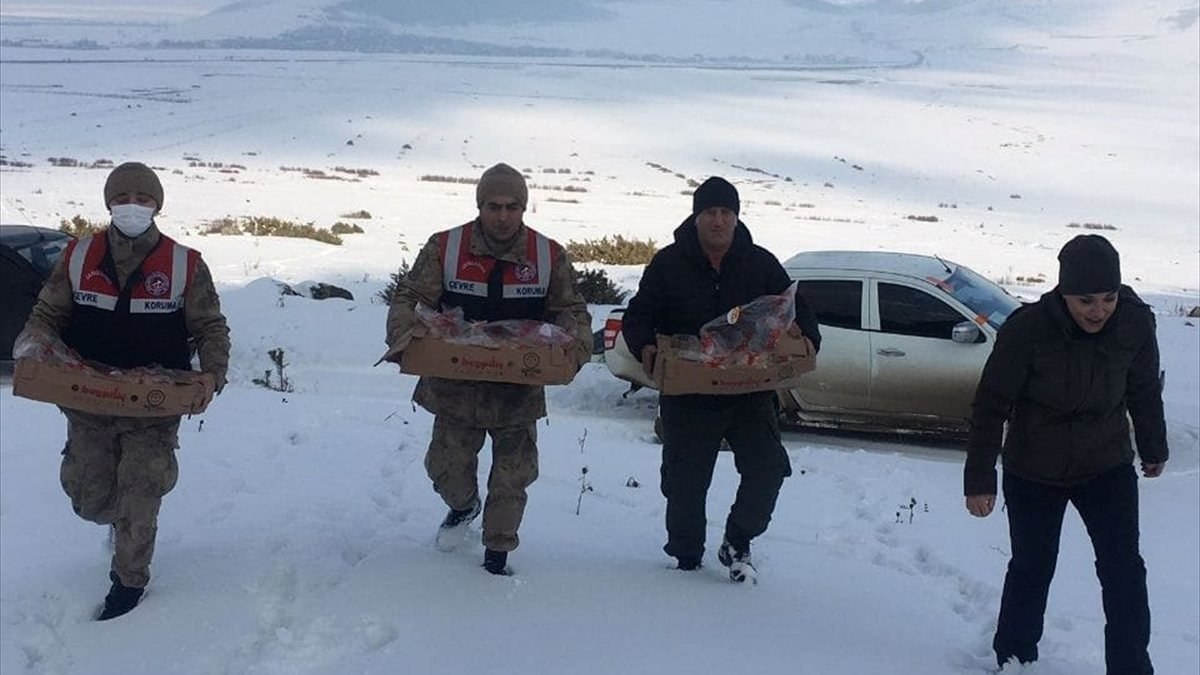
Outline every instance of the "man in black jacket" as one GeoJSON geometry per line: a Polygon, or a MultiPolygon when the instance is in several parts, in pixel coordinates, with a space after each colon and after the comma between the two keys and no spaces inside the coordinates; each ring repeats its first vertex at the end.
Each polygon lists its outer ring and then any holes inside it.
{"type": "Polygon", "coordinates": [[[1067,502],[1074,504],[1092,540],[1106,617],[1105,646],[1108,675],[1147,675],[1153,672],[1147,649],[1151,630],[1145,567],[1139,552],[1138,492],[1128,420],[1132,421],[1144,477],[1159,477],[1168,458],[1154,314],[1129,287],[1121,284],[1118,252],[1100,235],[1082,235],[1069,241],[1060,252],[1059,285],[1034,303],[1013,312],[999,332],[976,392],[964,478],[965,505],[971,514],[983,518],[993,510],[997,493],[996,458],[1002,454],[1003,482],[1012,547],[993,646],[999,663],[1036,661],[1050,583],[1055,570],[1061,527],[1067,502]]]}
{"type": "MultiPolygon", "coordinates": [[[[736,395],[662,395],[661,403],[664,443],[660,486],[667,500],[666,523],[668,539],[663,551],[677,559],[678,569],[693,570],[701,566],[705,546],[706,498],[722,439],[728,440],[741,481],[726,522],[724,539],[717,555],[736,583],[755,579],[750,555],[750,542],[768,526],[783,479],[791,474],[790,461],[781,443],[773,391],[736,395]]],[[[646,268],[637,293],[626,310],[622,330],[628,346],[649,374],[654,363],[656,335],[698,334],[704,324],[727,311],[764,295],[783,293],[792,282],[775,255],[753,243],[748,229],[739,219],[740,201],[736,188],[720,177],[711,177],[694,192],[693,211],[674,232],[675,242],[658,252],[646,268]]],[[[814,351],[821,345],[817,323],[805,300],[797,293],[795,325],[788,332],[809,339],[814,351]]]]}

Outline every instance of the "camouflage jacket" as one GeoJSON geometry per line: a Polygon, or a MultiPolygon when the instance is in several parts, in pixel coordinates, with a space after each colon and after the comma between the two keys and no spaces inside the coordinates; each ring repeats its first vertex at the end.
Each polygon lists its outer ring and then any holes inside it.
{"type": "MultiPolygon", "coordinates": [[[[546,415],[544,387],[515,384],[452,380],[422,376],[414,392],[413,400],[432,413],[473,427],[490,428],[527,424],[546,415]]],[[[387,320],[387,343],[390,355],[402,351],[420,328],[414,310],[418,302],[440,311],[444,280],[438,233],[432,236],[423,247],[412,267],[394,293],[387,320]]],[[[590,359],[592,341],[591,320],[586,303],[575,286],[575,271],[565,251],[556,246],[559,253],[553,263],[543,320],[557,325],[576,337],[575,358],[581,366],[590,359]]],[[[514,263],[530,263],[525,254],[526,226],[522,226],[508,244],[497,246],[483,236],[478,220],[472,222],[471,252],[514,263]]]]}
{"type": "MultiPolygon", "coordinates": [[[[191,282],[184,297],[184,319],[187,331],[195,343],[202,371],[214,374],[218,392],[226,382],[230,348],[229,331],[209,269],[201,258],[197,263],[191,282]]],[[[74,296],[65,256],[58,263],[44,285],[23,331],[40,336],[59,338],[70,321],[74,307],[74,296]]],[[[118,275],[117,284],[123,288],[130,276],[159,242],[160,234],[155,225],[137,239],[128,239],[111,228],[95,236],[107,236],[109,248],[118,275]]]]}

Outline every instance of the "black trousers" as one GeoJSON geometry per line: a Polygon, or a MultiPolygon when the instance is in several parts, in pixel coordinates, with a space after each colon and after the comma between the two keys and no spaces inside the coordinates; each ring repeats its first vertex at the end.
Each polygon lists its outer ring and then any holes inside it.
{"type": "Polygon", "coordinates": [[[1132,465],[1125,465],[1109,471],[1084,484],[1063,488],[1026,480],[1005,472],[1002,486],[1009,520],[1012,554],[1005,579],[997,630],[993,644],[1000,665],[1015,657],[1022,663],[1036,661],[1050,584],[1054,574],[1065,507],[1069,501],[1079,513],[1094,547],[1096,572],[1100,582],[1105,616],[1105,655],[1108,675],[1147,675],[1154,672],[1149,658],[1150,616],[1144,563],[1139,551],[1138,496],[1137,477],[1132,465]]]}
{"type": "Polygon", "coordinates": [[[729,443],[740,478],[737,494],[726,521],[726,537],[739,550],[748,550],[750,540],[764,532],[769,524],[783,479],[791,474],[790,462],[781,442],[773,392],[725,397],[662,396],[660,407],[664,438],[660,488],[667,500],[666,525],[668,539],[663,551],[676,558],[703,557],[706,536],[706,498],[723,438],[729,443]]]}

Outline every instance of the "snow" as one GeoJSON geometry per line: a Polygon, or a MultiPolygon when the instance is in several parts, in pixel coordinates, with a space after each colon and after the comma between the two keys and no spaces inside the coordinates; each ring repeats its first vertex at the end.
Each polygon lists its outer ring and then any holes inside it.
{"type": "MultiPolygon", "coordinates": [[[[75,518],[56,478],[65,425],[55,407],[18,398],[0,384],[0,673],[250,673],[786,673],[935,675],[986,672],[1008,547],[1005,517],[973,519],[963,509],[959,443],[788,430],[783,434],[796,474],[785,483],[770,531],[754,542],[760,584],[735,587],[714,559],[723,521],[737,485],[731,458],[722,455],[710,494],[710,551],[700,573],[672,571],[664,554],[653,392],[631,394],[600,364],[589,364],[572,385],[548,389],[550,416],[538,426],[541,461],[509,579],[483,574],[477,528],[462,551],[444,555],[431,545],[444,510],[421,466],[433,418],[410,403],[414,379],[373,363],[382,352],[386,307],[373,296],[430,234],[472,218],[472,185],[420,180],[423,175],[472,178],[497,160],[528,170],[536,185],[584,187],[586,193],[533,188],[528,223],[563,242],[618,234],[666,242],[690,206],[687,180],[722,174],[737,183],[754,238],[784,259],[806,249],[884,250],[943,255],[1030,297],[1054,284],[1057,248],[1091,222],[1121,250],[1125,277],[1158,310],[1171,458],[1163,478],[1141,481],[1142,536],[1155,622],[1151,650],[1159,674],[1192,674],[1200,667],[1200,337],[1184,312],[1200,303],[1200,100],[1196,2],[743,2],[692,0],[564,3],[550,21],[470,19],[470,3],[446,2],[421,21],[396,13],[372,19],[383,30],[462,42],[454,54],[301,50],[287,30],[371,24],[371,2],[354,2],[356,16],[324,14],[331,2],[161,0],[134,21],[115,21],[108,4],[79,1],[3,4],[0,52],[0,221],[54,226],[76,215],[103,221],[102,169],[53,167],[45,158],[143,160],[159,168],[167,192],[161,228],[202,252],[213,270],[233,334],[231,384],[208,411],[181,426],[180,483],[164,501],[149,596],[127,617],[101,624],[89,619],[108,586],[104,529],[75,518]],[[198,234],[212,218],[253,215],[363,226],[340,247],[304,240],[198,234]],[[154,49],[153,41],[246,36],[277,38],[276,49],[154,49]],[[348,287],[355,301],[280,297],[277,285],[321,281],[348,287]],[[255,385],[275,347],[284,349],[295,391],[281,394],[255,385]],[[315,180],[281,167],[334,171],[338,166],[379,171],[359,180],[315,180]],[[503,47],[567,49],[563,56],[524,56],[503,47]],[[373,218],[349,221],[343,214],[366,209],[373,218]],[[234,174],[196,163],[238,164],[234,174]]],[[[1067,517],[1039,663],[1010,673],[1085,675],[1103,669],[1103,617],[1089,543],[1077,516],[1067,517]]],[[[601,266],[625,289],[637,287],[638,266],[601,266]]],[[[548,5],[526,0],[515,17],[548,5]]],[[[609,308],[592,307],[597,328],[609,308]]]]}

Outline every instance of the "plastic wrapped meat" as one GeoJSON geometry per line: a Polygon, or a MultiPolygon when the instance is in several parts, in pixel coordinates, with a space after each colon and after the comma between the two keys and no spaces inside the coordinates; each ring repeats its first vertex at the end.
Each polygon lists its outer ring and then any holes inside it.
{"type": "Polygon", "coordinates": [[[178,371],[155,366],[148,366],[125,368],[116,368],[98,362],[82,359],[78,353],[55,336],[45,336],[23,331],[18,337],[13,349],[14,359],[22,359],[82,370],[91,370],[102,374],[134,378],[140,382],[154,382],[169,383],[188,382],[192,371],[178,371]]]}
{"type": "Polygon", "coordinates": [[[747,304],[736,307],[704,325],[699,332],[699,360],[714,367],[731,366],[755,366],[768,357],[795,318],[795,297],[798,284],[792,283],[782,294],[761,296],[747,304]]]}
{"type": "Polygon", "coordinates": [[[450,343],[495,348],[506,347],[557,346],[566,349],[572,345],[575,338],[557,325],[533,320],[506,320],[490,322],[472,322],[465,320],[462,308],[452,308],[444,312],[438,312],[418,303],[416,310],[417,317],[429,330],[428,335],[450,343]]]}
{"type": "Polygon", "coordinates": [[[28,359],[33,361],[54,363],[64,365],[72,365],[81,364],[82,360],[78,354],[55,336],[46,336],[30,331],[23,331],[18,336],[12,351],[13,359],[28,359]]]}
{"type": "Polygon", "coordinates": [[[415,314],[419,321],[427,327],[429,335],[443,340],[450,341],[463,335],[470,327],[471,323],[465,320],[463,310],[459,308],[453,308],[445,312],[439,312],[418,302],[415,308],[415,314]]]}

